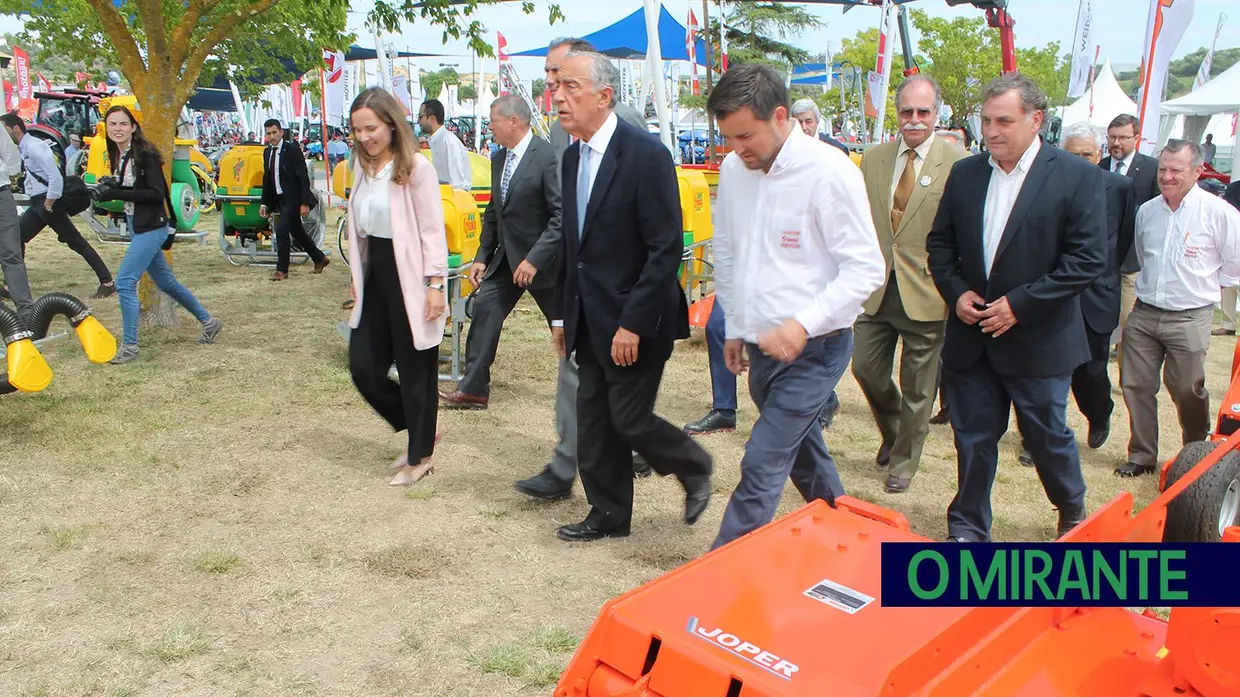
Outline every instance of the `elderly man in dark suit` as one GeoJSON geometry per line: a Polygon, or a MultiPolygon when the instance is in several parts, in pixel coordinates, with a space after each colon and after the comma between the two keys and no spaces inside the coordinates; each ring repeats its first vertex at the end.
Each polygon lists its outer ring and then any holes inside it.
{"type": "Polygon", "coordinates": [[[1103,174],[1096,166],[1044,144],[1039,136],[1048,104],[1045,94],[1026,75],[1010,74],[991,81],[983,90],[982,127],[989,154],[964,158],[953,167],[927,242],[929,265],[937,287],[951,309],[945,334],[943,379],[948,393],[958,461],[958,492],[948,508],[949,541],[990,541],[992,520],[990,497],[997,466],[999,441],[1007,429],[1012,404],[1048,498],[1058,511],[1058,535],[1062,535],[1086,518],[1084,479],[1075,438],[1066,421],[1066,404],[1073,371],[1091,358],[1078,296],[1106,270],[1106,213],[1103,174]]]}
{"type": "Polygon", "coordinates": [[[617,118],[613,111],[619,72],[605,56],[591,52],[569,52],[561,67],[555,101],[561,125],[578,140],[564,152],[562,167],[564,207],[564,282],[553,334],[561,357],[576,352],[580,383],[577,394],[579,471],[591,509],[583,521],[561,527],[556,534],[565,541],[585,541],[630,535],[633,490],[632,451],[639,453],[659,475],[675,475],[686,491],[684,521],[695,523],[709,503],[712,458],[684,432],[653,413],[661,379],[676,340],[688,336],[688,305],[676,276],[683,252],[683,230],[672,156],[654,137],[617,118]]]}
{"type": "Polygon", "coordinates": [[[546,316],[551,316],[558,271],[559,253],[562,242],[560,186],[553,147],[531,132],[532,113],[523,99],[511,93],[494,100],[490,112],[491,131],[502,148],[492,159],[493,194],[497,194],[483,216],[480,246],[469,273],[470,280],[478,289],[467,339],[465,374],[454,391],[440,391],[440,399],[447,407],[485,409],[489,403],[490,369],[495,358],[503,323],[527,289],[546,316]]]}
{"type": "Polygon", "coordinates": [[[314,263],[313,273],[321,273],[329,261],[303,227],[302,219],[319,203],[311,188],[310,178],[304,156],[295,144],[287,140],[280,122],[271,118],[264,125],[267,145],[264,154],[265,164],[260,212],[263,217],[278,213],[275,225],[277,256],[277,265],[271,281],[284,281],[288,276],[292,243],[294,242],[309,255],[314,263]]]}

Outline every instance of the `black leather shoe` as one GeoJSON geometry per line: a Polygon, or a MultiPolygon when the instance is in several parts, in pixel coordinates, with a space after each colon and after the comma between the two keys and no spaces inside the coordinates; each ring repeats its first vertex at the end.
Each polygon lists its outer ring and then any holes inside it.
{"type": "Polygon", "coordinates": [[[1090,425],[1088,433],[1088,446],[1092,449],[1097,449],[1103,446],[1109,437],[1110,431],[1110,425],[1109,420],[1098,426],[1090,425]]]}
{"type": "Polygon", "coordinates": [[[945,541],[947,542],[964,543],[970,543],[973,541],[966,538],[958,536],[948,536],[945,541]]]}
{"type": "Polygon", "coordinates": [[[1020,464],[1027,467],[1034,467],[1034,461],[1031,453],[1026,449],[1022,449],[1022,451],[1018,458],[1020,464]]]}
{"type": "Polygon", "coordinates": [[[562,540],[572,542],[585,542],[614,537],[628,537],[631,530],[627,527],[612,529],[603,529],[588,521],[583,522],[562,526],[557,531],[557,537],[562,540]]]}
{"type": "Polygon", "coordinates": [[[633,452],[633,467],[634,477],[639,478],[644,478],[652,476],[654,472],[653,468],[645,460],[640,454],[633,452]]]}
{"type": "Polygon", "coordinates": [[[516,482],[513,487],[518,491],[530,497],[542,500],[560,500],[571,496],[572,481],[566,483],[555,477],[549,470],[546,470],[534,477],[516,482]]]}
{"type": "Polygon", "coordinates": [[[711,497],[710,476],[700,476],[681,480],[686,492],[684,520],[687,525],[694,525],[707,507],[711,497]]]}
{"type": "Polygon", "coordinates": [[[827,430],[831,428],[835,417],[838,413],[840,408],[840,404],[837,393],[833,392],[823,409],[818,416],[818,420],[820,425],[823,430],[827,430]]]}
{"type": "Polygon", "coordinates": [[[734,431],[736,426],[736,416],[729,416],[718,410],[712,410],[700,419],[684,426],[684,431],[693,436],[704,435],[713,433],[734,431]]]}
{"type": "Polygon", "coordinates": [[[944,425],[950,423],[950,411],[946,408],[941,408],[938,413],[931,418],[929,423],[933,425],[944,425]]]}
{"type": "Polygon", "coordinates": [[[1076,509],[1060,510],[1058,518],[1057,538],[1065,535],[1087,518],[1087,509],[1083,505],[1076,509]]]}
{"type": "Polygon", "coordinates": [[[875,460],[877,467],[886,467],[889,465],[893,446],[885,442],[880,445],[875,460]]]}
{"type": "Polygon", "coordinates": [[[1115,475],[1123,477],[1137,477],[1148,474],[1153,474],[1156,468],[1151,465],[1139,465],[1135,463],[1129,462],[1113,470],[1115,475]]]}

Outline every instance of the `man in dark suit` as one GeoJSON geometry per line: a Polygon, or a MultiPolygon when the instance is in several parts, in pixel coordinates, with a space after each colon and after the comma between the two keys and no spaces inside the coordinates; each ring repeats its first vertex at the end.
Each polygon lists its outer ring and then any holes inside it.
{"type": "Polygon", "coordinates": [[[584,521],[559,528],[557,536],[571,542],[629,535],[633,492],[632,451],[638,452],[659,475],[675,474],[686,491],[684,522],[694,524],[710,502],[711,456],[680,429],[655,415],[654,408],[665,364],[672,354],[675,341],[689,336],[687,301],[676,277],[683,252],[683,229],[672,157],[657,139],[617,118],[613,111],[619,72],[605,56],[591,52],[569,52],[560,68],[555,103],[562,126],[578,139],[562,156],[564,281],[553,333],[560,356],[576,351],[580,384],[577,395],[579,472],[591,509],[584,521]]]}
{"type": "MultiPolygon", "coordinates": [[[[1157,179],[1158,161],[1137,151],[1140,138],[1140,121],[1135,115],[1121,114],[1111,121],[1107,130],[1107,145],[1109,156],[1102,159],[1099,166],[1110,172],[1128,177],[1133,183],[1133,204],[1135,208],[1160,195],[1157,179]]],[[[1120,266],[1121,280],[1121,297],[1118,327],[1122,328],[1136,301],[1135,282],[1141,266],[1133,245],[1122,259],[1120,266]]],[[[1115,335],[1115,344],[1119,344],[1119,337],[1115,335]]]]}
{"type": "Polygon", "coordinates": [[[313,273],[320,273],[330,262],[306,232],[301,220],[319,204],[312,191],[309,174],[303,154],[295,144],[285,139],[281,123],[275,119],[269,119],[264,124],[267,146],[264,153],[264,172],[260,215],[265,218],[277,213],[275,226],[277,254],[277,268],[271,280],[282,281],[288,277],[292,241],[296,243],[314,262],[313,273]]]}
{"type": "MultiPolygon", "coordinates": [[[[1073,374],[1072,391],[1078,407],[1089,423],[1088,444],[1091,449],[1101,448],[1109,436],[1111,415],[1114,407],[1108,370],[1109,349],[1113,332],[1119,324],[1121,298],[1120,263],[1128,254],[1133,245],[1136,207],[1133,202],[1133,179],[1109,172],[1104,175],[1107,207],[1107,258],[1105,271],[1079,296],[1090,352],[1090,360],[1078,367],[1073,374]]],[[[1068,125],[1064,132],[1063,150],[1079,156],[1096,165],[1101,159],[1102,137],[1098,129],[1086,122],[1068,125]]]]}
{"type": "Polygon", "coordinates": [[[953,167],[927,242],[929,264],[936,286],[951,309],[945,334],[943,379],[949,396],[958,462],[958,491],[948,509],[949,541],[990,541],[992,519],[989,497],[997,466],[999,441],[1007,429],[1012,404],[1047,496],[1059,512],[1058,534],[1064,534],[1085,518],[1085,486],[1075,437],[1066,422],[1066,404],[1072,373],[1091,357],[1078,297],[1106,268],[1106,217],[1103,172],[1080,158],[1067,156],[1039,139],[1047,105],[1046,95],[1026,76],[1012,73],[991,81],[983,90],[982,127],[989,154],[964,158],[953,167]]]}
{"type": "Polygon", "coordinates": [[[441,401],[447,406],[461,408],[486,408],[489,400],[490,368],[495,358],[503,323],[527,289],[548,318],[553,312],[558,256],[562,243],[560,186],[553,147],[531,132],[532,113],[523,99],[510,93],[495,100],[490,108],[490,128],[502,148],[492,159],[493,198],[483,217],[480,245],[468,276],[477,289],[467,343],[465,374],[454,391],[440,392],[441,401]]]}

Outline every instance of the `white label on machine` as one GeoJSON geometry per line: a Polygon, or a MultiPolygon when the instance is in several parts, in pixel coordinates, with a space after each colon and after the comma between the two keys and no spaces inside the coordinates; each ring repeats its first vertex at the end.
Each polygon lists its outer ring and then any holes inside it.
{"type": "Polygon", "coordinates": [[[825,578],[816,585],[805,591],[804,595],[851,614],[855,614],[876,599],[852,589],[841,585],[825,578]]]}

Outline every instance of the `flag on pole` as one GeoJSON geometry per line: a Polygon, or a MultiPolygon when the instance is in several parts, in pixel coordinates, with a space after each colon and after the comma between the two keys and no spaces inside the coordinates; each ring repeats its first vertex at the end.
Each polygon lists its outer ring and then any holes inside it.
{"type": "Polygon", "coordinates": [[[692,95],[698,95],[700,90],[699,85],[697,68],[696,45],[695,37],[698,31],[698,25],[696,17],[692,9],[690,8],[688,17],[686,39],[686,47],[688,55],[688,59],[691,64],[691,77],[692,95]]]}
{"type": "Polygon", "coordinates": [[[39,72],[37,78],[38,92],[51,92],[51,83],[39,72]]]}
{"type": "Polygon", "coordinates": [[[1194,81],[1194,89],[1199,88],[1209,81],[1214,50],[1226,16],[1220,13],[1219,19],[1215,35],[1209,50],[1203,60],[1194,81]]]}
{"type": "Polygon", "coordinates": [[[724,4],[720,1],[719,6],[720,48],[720,62],[721,70],[726,72],[728,69],[728,55],[727,32],[725,12],[724,4]]]}
{"type": "Polygon", "coordinates": [[[1095,55],[1096,42],[1092,35],[1093,24],[1092,7],[1092,0],[1081,0],[1078,12],[1078,19],[1074,39],[1070,81],[1067,93],[1067,97],[1074,99],[1081,97],[1088,88],[1095,55]]]}
{"type": "Polygon", "coordinates": [[[18,47],[14,46],[12,50],[15,76],[16,77],[15,92],[17,100],[17,109],[20,116],[24,119],[29,120],[33,118],[37,109],[37,104],[33,96],[34,88],[32,81],[29,56],[26,51],[18,47]]]}
{"type": "Polygon", "coordinates": [[[497,67],[498,79],[498,86],[500,97],[509,93],[505,82],[503,79],[503,66],[509,59],[506,39],[501,32],[497,31],[497,52],[498,63],[497,67]]]}
{"type": "Polygon", "coordinates": [[[348,91],[351,75],[348,69],[343,52],[325,50],[323,54],[325,66],[324,73],[323,96],[326,121],[331,125],[343,125],[347,116],[345,112],[348,106],[345,102],[350,98],[348,91]]]}
{"type": "Polygon", "coordinates": [[[293,114],[294,118],[299,120],[305,115],[303,112],[303,101],[301,85],[301,79],[299,78],[291,83],[293,114]]]}
{"type": "Polygon", "coordinates": [[[1193,16],[1196,0],[1150,0],[1151,4],[1148,16],[1140,73],[1139,103],[1141,132],[1138,148],[1143,154],[1152,155],[1158,144],[1162,101],[1170,61],[1193,16]]]}

